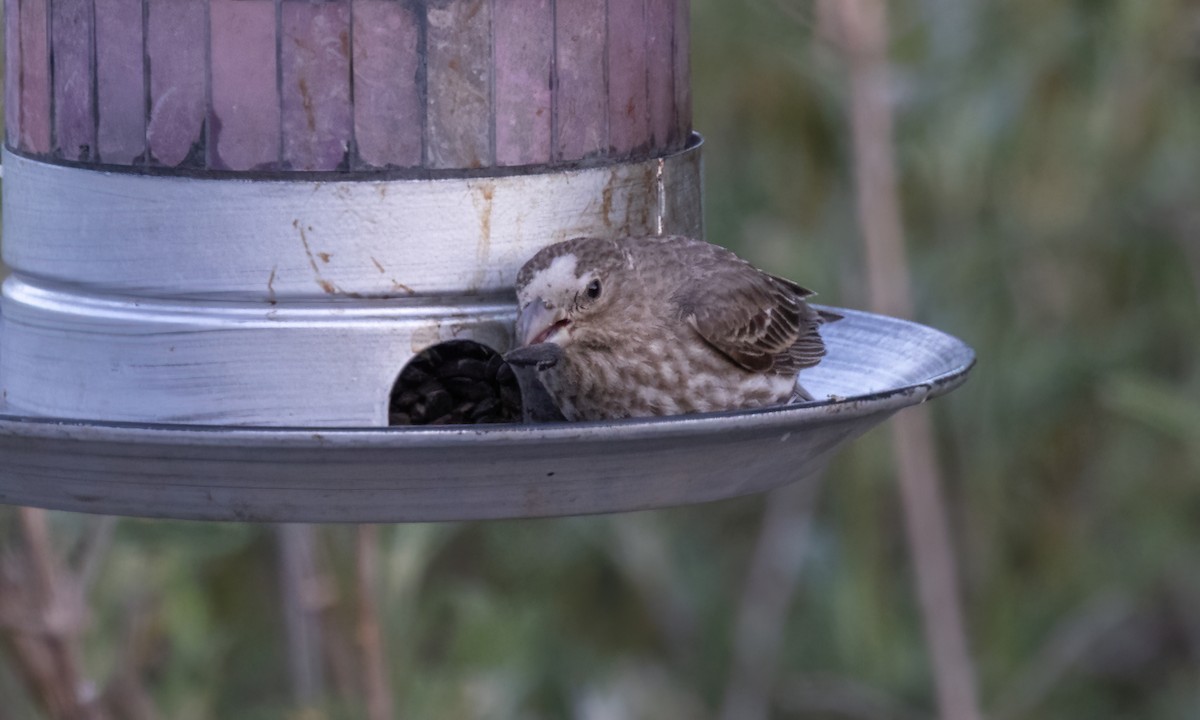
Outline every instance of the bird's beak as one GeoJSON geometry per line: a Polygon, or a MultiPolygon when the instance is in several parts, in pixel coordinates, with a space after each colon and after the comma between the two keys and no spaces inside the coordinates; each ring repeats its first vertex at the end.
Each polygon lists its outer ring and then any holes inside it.
{"type": "Polygon", "coordinates": [[[517,319],[516,330],[518,345],[522,347],[545,342],[559,329],[570,323],[561,309],[552,308],[540,298],[536,298],[520,309],[517,319]]]}

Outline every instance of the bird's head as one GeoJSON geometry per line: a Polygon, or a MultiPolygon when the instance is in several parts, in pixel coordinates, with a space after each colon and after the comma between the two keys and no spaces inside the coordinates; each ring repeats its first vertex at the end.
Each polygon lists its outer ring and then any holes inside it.
{"type": "Polygon", "coordinates": [[[620,278],[617,272],[622,256],[609,241],[590,238],[579,238],[550,246],[540,251],[522,267],[517,280],[517,294],[519,310],[517,322],[517,341],[519,346],[527,346],[545,342],[566,345],[614,306],[614,297],[620,278]]]}

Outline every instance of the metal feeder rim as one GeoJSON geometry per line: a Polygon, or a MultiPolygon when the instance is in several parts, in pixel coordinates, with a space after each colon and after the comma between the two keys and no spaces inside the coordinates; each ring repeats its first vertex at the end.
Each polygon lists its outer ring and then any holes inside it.
{"type": "MultiPolygon", "coordinates": [[[[954,367],[925,381],[858,395],[819,400],[800,404],[721,412],[601,421],[530,424],[513,423],[428,427],[339,427],[214,425],[126,422],[14,415],[0,410],[0,434],[59,439],[75,430],[79,440],[99,441],[232,446],[320,447],[330,445],[368,447],[405,446],[404,437],[425,448],[454,447],[464,443],[475,444],[601,439],[606,441],[676,437],[737,422],[727,430],[755,429],[764,430],[776,425],[797,429],[835,417],[848,420],[897,410],[946,394],[963,383],[976,362],[974,351],[962,341],[935,329],[913,323],[925,331],[942,335],[958,358],[954,367]]],[[[827,308],[847,317],[878,317],[875,313],[839,308],[827,308]]]]}
{"type": "Polygon", "coordinates": [[[838,310],[846,318],[827,334],[831,350],[825,374],[808,374],[807,387],[819,396],[846,393],[848,397],[756,410],[589,423],[509,424],[419,428],[210,426],[20,417],[0,412],[0,502],[70,511],[159,518],[253,522],[429,522],[561,516],[634,511],[708,502],[769,490],[817,473],[840,447],[903,408],[949,392],[963,382],[974,362],[974,352],[957,338],[924,325],[870,313],[838,310]]]}

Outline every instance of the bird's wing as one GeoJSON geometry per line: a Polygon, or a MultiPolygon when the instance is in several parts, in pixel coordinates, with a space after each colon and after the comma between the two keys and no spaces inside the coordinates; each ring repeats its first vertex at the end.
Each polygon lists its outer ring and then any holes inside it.
{"type": "Polygon", "coordinates": [[[825,346],[818,332],[818,326],[838,318],[834,314],[815,311],[804,301],[812,292],[790,281],[767,274],[740,260],[705,269],[676,296],[681,318],[695,329],[703,339],[734,362],[747,370],[788,374],[816,365],[825,354],[825,346]]]}

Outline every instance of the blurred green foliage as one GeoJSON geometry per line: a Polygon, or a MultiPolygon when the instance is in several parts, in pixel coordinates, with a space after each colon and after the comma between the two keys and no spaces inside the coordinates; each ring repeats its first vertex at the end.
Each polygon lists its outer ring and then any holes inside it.
{"type": "MultiPolygon", "coordinates": [[[[971,637],[985,706],[996,720],[1052,718],[1200,718],[1200,7],[1190,0],[895,0],[890,3],[898,160],[919,320],[961,335],[981,357],[969,384],[934,404],[971,637]]],[[[629,519],[599,518],[385,528],[381,602],[396,707],[411,718],[699,718],[715,716],[728,675],[732,620],[765,499],[747,499],[640,515],[667,553],[647,578],[621,541],[629,519]]],[[[813,4],[783,0],[693,2],[695,126],[706,135],[707,236],[821,292],[825,303],[865,305],[852,190],[845,73],[836,50],[823,39],[813,4]]],[[[95,593],[87,650],[88,672],[101,684],[134,652],[163,718],[286,718],[291,710],[274,532],[266,526],[122,521],[95,593]],[[134,616],[150,628],[133,651],[125,639],[134,616]]],[[[877,432],[854,444],[830,469],[785,635],[776,717],[845,717],[804,711],[785,692],[812,677],[848,678],[928,717],[934,702],[885,434],[877,432]]],[[[320,529],[329,718],[362,717],[354,629],[353,530],[320,529]]],[[[34,719],[10,661],[0,654],[0,716],[34,719]]],[[[86,517],[56,514],[53,525],[64,548],[83,531],[86,517]]],[[[12,515],[4,511],[0,529],[12,537],[12,515]]]]}

